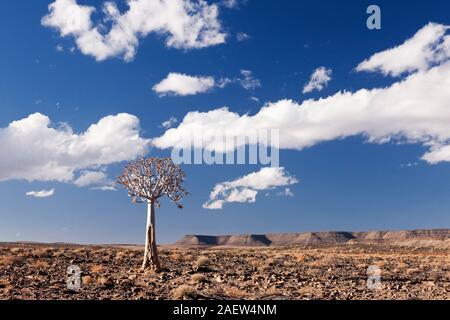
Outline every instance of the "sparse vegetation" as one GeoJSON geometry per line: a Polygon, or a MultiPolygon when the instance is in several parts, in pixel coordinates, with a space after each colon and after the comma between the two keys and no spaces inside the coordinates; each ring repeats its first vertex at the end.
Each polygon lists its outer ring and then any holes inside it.
{"type": "Polygon", "coordinates": [[[85,287],[91,285],[94,281],[92,277],[88,275],[82,277],[82,283],[83,287],[85,287]]]}
{"type": "Polygon", "coordinates": [[[11,266],[23,260],[22,259],[20,256],[12,255],[6,255],[0,257],[0,265],[3,266],[11,266]]]}
{"type": "Polygon", "coordinates": [[[47,261],[41,260],[35,260],[30,263],[29,264],[30,267],[36,269],[44,269],[49,267],[50,265],[47,261]]]}
{"type": "Polygon", "coordinates": [[[192,299],[196,298],[197,294],[197,291],[193,288],[187,285],[181,285],[173,291],[173,299],[180,300],[188,299],[192,299]]]}
{"type": "Polygon", "coordinates": [[[191,279],[194,283],[198,283],[205,282],[207,278],[206,277],[205,275],[201,274],[194,274],[191,278],[191,279]]]}
{"type": "Polygon", "coordinates": [[[193,299],[414,299],[450,299],[450,271],[448,250],[411,249],[373,245],[368,249],[364,246],[334,246],[318,248],[297,247],[293,248],[222,248],[203,250],[184,248],[165,248],[159,252],[166,269],[160,273],[148,268],[144,273],[137,267],[142,255],[142,250],[104,247],[63,247],[41,248],[22,246],[16,249],[0,245],[0,299],[193,299]],[[65,283],[67,266],[77,264],[82,270],[82,289],[78,292],[67,292],[65,283]],[[369,290],[366,285],[368,268],[372,265],[378,265],[382,270],[383,290],[369,290]],[[202,269],[193,274],[197,266],[202,269]]]}
{"type": "Polygon", "coordinates": [[[90,272],[95,274],[96,273],[101,273],[104,269],[103,265],[92,265],[90,268],[90,272]]]}
{"type": "Polygon", "coordinates": [[[207,270],[209,266],[210,262],[210,259],[206,256],[200,256],[196,261],[194,266],[196,270],[207,270]]]}

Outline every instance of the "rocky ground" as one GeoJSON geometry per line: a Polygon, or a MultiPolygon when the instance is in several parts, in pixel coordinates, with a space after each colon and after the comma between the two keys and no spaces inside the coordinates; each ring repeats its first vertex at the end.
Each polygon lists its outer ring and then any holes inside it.
{"type": "Polygon", "coordinates": [[[143,252],[133,248],[13,245],[2,244],[0,248],[0,299],[450,299],[450,252],[428,249],[414,250],[371,245],[359,246],[346,245],[329,247],[269,248],[211,248],[160,248],[160,257],[165,268],[161,273],[143,272],[139,270],[143,252]],[[69,265],[78,265],[82,271],[82,288],[78,291],[68,290],[66,285],[67,269],[69,265]],[[368,269],[371,265],[381,269],[381,287],[372,290],[367,287],[368,269]]]}

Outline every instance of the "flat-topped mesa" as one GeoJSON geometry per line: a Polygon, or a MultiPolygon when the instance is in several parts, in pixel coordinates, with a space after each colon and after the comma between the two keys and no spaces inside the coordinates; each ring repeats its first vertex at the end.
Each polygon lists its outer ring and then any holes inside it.
{"type": "Polygon", "coordinates": [[[432,230],[421,230],[399,231],[383,231],[361,232],[354,232],[353,234],[357,240],[405,240],[409,239],[432,240],[443,240],[450,239],[450,229],[434,229],[432,230]]]}
{"type": "Polygon", "coordinates": [[[434,230],[391,231],[352,232],[316,232],[294,233],[274,233],[263,235],[255,235],[251,234],[239,235],[207,236],[209,235],[187,235],[174,244],[178,246],[218,246],[241,247],[293,246],[298,245],[302,246],[307,245],[326,245],[375,242],[375,243],[398,244],[403,241],[409,241],[413,240],[424,241],[443,241],[450,242],[450,229],[438,229],[434,230]]]}
{"type": "Polygon", "coordinates": [[[175,245],[186,246],[245,246],[252,247],[267,246],[271,245],[271,241],[264,235],[232,235],[218,236],[196,235],[187,235],[175,243],[175,245]]]}
{"type": "Polygon", "coordinates": [[[304,245],[315,244],[338,244],[345,243],[354,238],[351,232],[308,232],[306,233],[278,234],[268,234],[267,237],[272,241],[272,245],[275,246],[304,245]]]}
{"type": "Polygon", "coordinates": [[[418,239],[439,240],[443,240],[450,239],[450,229],[436,229],[434,230],[420,230],[404,231],[392,232],[394,231],[387,232],[383,238],[386,239],[418,239]]]}
{"type": "Polygon", "coordinates": [[[254,235],[233,235],[217,236],[195,235],[187,235],[175,243],[175,245],[184,246],[211,246],[250,247],[273,246],[309,245],[310,244],[330,244],[345,243],[355,238],[350,232],[315,232],[313,233],[302,233],[280,234],[254,235]]]}

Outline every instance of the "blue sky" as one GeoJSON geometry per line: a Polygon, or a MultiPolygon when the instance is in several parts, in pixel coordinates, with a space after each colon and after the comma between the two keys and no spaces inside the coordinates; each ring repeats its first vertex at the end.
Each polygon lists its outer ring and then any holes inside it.
{"type": "MultiPolygon", "coordinates": [[[[72,179],[57,178],[53,175],[26,179],[34,158],[46,159],[48,150],[36,148],[37,139],[10,140],[6,129],[11,123],[38,112],[51,120],[51,127],[62,131],[61,123],[69,125],[75,134],[81,134],[104,117],[124,113],[138,117],[140,140],[164,136],[166,129],[160,125],[174,116],[178,121],[173,127],[181,136],[185,133],[178,127],[187,113],[198,110],[202,114],[226,106],[230,113],[256,115],[265,104],[276,104],[284,99],[292,99],[295,108],[308,99],[328,98],[340,91],[356,92],[361,89],[388,88],[411,77],[432,74],[449,82],[446,65],[450,50],[444,51],[448,33],[440,36],[433,33],[439,44],[444,44],[443,54],[427,58],[430,65],[422,66],[420,55],[405,67],[406,59],[384,55],[379,63],[367,60],[375,54],[400,45],[430,23],[449,26],[449,1],[377,1],[382,13],[382,30],[368,30],[366,25],[368,1],[239,1],[231,8],[222,2],[207,2],[218,10],[219,38],[193,43],[169,44],[170,31],[141,35],[132,58],[125,58],[123,51],[96,51],[92,55],[74,41],[77,35],[62,36],[54,18],[52,27],[41,19],[50,13],[48,6],[52,1],[8,2],[0,13],[0,34],[4,44],[0,54],[0,141],[5,151],[0,169],[0,241],[59,241],[85,243],[140,243],[144,240],[145,206],[131,204],[124,190],[104,191],[93,185],[79,187],[73,182],[86,170],[105,173],[104,184],[120,174],[124,161],[91,159],[88,165],[74,169],[72,179]],[[216,85],[205,92],[189,95],[160,95],[151,89],[170,73],[181,74],[231,80],[223,89],[216,85]],[[303,94],[303,89],[319,66],[331,71],[330,80],[323,83],[323,89],[303,94]],[[242,70],[248,70],[259,83],[252,88],[244,88],[242,70]],[[29,191],[53,190],[54,195],[42,198],[25,195],[29,191]],[[17,165],[19,174],[10,176],[8,166],[17,165]],[[365,70],[354,69],[366,60],[365,70]],[[239,42],[237,34],[246,34],[239,42]],[[31,155],[23,150],[34,150],[31,155]]],[[[216,184],[234,180],[260,170],[262,165],[183,165],[187,176],[186,187],[192,194],[184,200],[185,209],[179,210],[166,200],[156,213],[159,242],[172,242],[186,234],[213,234],[392,229],[450,228],[450,157],[440,153],[427,162],[421,158],[433,148],[446,148],[450,136],[440,128],[434,128],[433,117],[447,121],[450,109],[448,94],[436,87],[431,99],[408,104],[407,97],[397,96],[415,116],[415,108],[424,108],[430,112],[412,117],[393,117],[397,123],[383,125],[383,118],[377,119],[377,109],[373,121],[361,120],[364,124],[350,118],[366,115],[349,113],[318,124],[327,130],[331,126],[330,137],[308,143],[288,141],[294,147],[281,147],[280,166],[299,182],[258,191],[255,202],[225,204],[222,210],[209,210],[202,207],[216,184]],[[386,138],[377,134],[391,125],[394,129],[389,132],[390,141],[369,142],[367,138],[386,138]],[[294,196],[278,195],[288,187],[294,196]],[[348,134],[346,128],[359,127],[348,134]]],[[[92,24],[97,25],[104,16],[101,10],[104,1],[77,0],[76,6],[91,6],[97,9],[91,16],[92,24]]],[[[170,150],[151,146],[147,155],[161,156],[170,155],[170,150]]],[[[121,14],[129,9],[124,1],[117,1],[121,14]]],[[[306,133],[295,122],[291,130],[306,133]]],[[[137,151],[126,148],[131,161],[137,151]]],[[[384,101],[396,104],[396,99],[383,97],[384,101]]],[[[424,80],[423,87],[434,85],[430,81],[424,80]]],[[[107,20],[103,26],[107,31],[111,26],[107,20]]]]}

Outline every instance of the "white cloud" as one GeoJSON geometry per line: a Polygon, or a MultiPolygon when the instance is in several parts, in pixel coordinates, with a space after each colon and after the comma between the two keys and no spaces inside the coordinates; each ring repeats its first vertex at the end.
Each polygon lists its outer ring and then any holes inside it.
{"type": "Polygon", "coordinates": [[[51,189],[51,190],[31,191],[26,193],[27,197],[28,196],[39,198],[45,198],[53,196],[55,192],[55,189],[51,189]]]}
{"type": "Polygon", "coordinates": [[[402,44],[394,48],[377,53],[372,56],[358,65],[356,71],[363,71],[380,72],[385,75],[398,76],[406,72],[414,72],[419,70],[423,71],[428,69],[433,65],[444,61],[448,59],[450,55],[450,36],[445,34],[449,30],[449,26],[434,23],[430,23],[421,29],[411,38],[407,40],[402,44]]]}
{"type": "Polygon", "coordinates": [[[268,190],[283,186],[286,186],[298,183],[298,180],[287,173],[284,168],[278,167],[266,167],[257,172],[254,172],[233,181],[222,182],[216,185],[211,193],[208,201],[204,203],[203,208],[216,210],[218,209],[222,209],[224,204],[233,202],[238,203],[252,203],[256,201],[256,197],[259,191],[268,190]]]}
{"type": "Polygon", "coordinates": [[[326,87],[328,83],[331,79],[332,70],[324,67],[318,67],[312,74],[308,83],[304,86],[303,93],[309,93],[315,90],[320,91],[325,87],[326,87]]]}
{"type": "Polygon", "coordinates": [[[169,73],[166,78],[161,81],[152,88],[154,91],[162,96],[167,95],[178,95],[182,96],[193,95],[206,92],[215,86],[215,81],[213,77],[192,76],[184,74],[176,73],[169,73]]]}
{"type": "Polygon", "coordinates": [[[221,3],[223,6],[230,9],[237,8],[239,4],[239,1],[237,0],[222,0],[221,3]]]}
{"type": "Polygon", "coordinates": [[[218,79],[217,80],[211,76],[196,76],[173,72],[168,74],[165,79],[162,80],[151,88],[161,96],[172,95],[184,96],[198,94],[200,93],[204,93],[216,87],[222,89],[231,84],[237,84],[248,90],[253,90],[261,86],[261,84],[259,80],[253,77],[252,72],[248,70],[240,70],[241,77],[230,78],[226,77],[218,79]]]}
{"type": "Polygon", "coordinates": [[[74,182],[75,185],[79,187],[85,187],[95,185],[101,185],[107,183],[108,179],[108,177],[106,173],[102,171],[92,171],[86,170],[88,171],[82,171],[80,175],[74,182]]]}
{"type": "Polygon", "coordinates": [[[430,151],[425,154],[422,158],[424,160],[431,164],[435,164],[446,161],[446,162],[450,162],[450,141],[446,141],[447,145],[438,143],[435,145],[431,147],[430,151]]]}
{"type": "Polygon", "coordinates": [[[168,129],[172,127],[178,122],[177,118],[173,117],[170,117],[169,120],[163,122],[161,125],[163,128],[168,129]]]}
{"type": "MultiPolygon", "coordinates": [[[[207,141],[213,141],[215,137],[224,135],[229,137],[246,136],[247,131],[279,129],[279,148],[300,150],[322,142],[335,140],[353,136],[363,136],[371,143],[386,143],[390,141],[421,144],[430,150],[421,158],[432,164],[450,160],[450,60],[441,63],[427,70],[420,70],[384,88],[362,89],[355,92],[339,92],[325,98],[306,100],[300,103],[290,100],[282,100],[264,105],[255,115],[240,115],[225,108],[216,109],[208,112],[189,112],[178,126],[167,131],[162,136],[151,140],[158,148],[189,147],[191,143],[189,137],[202,128],[206,149],[214,148],[214,144],[208,145],[207,141]]],[[[439,53],[441,48],[435,48],[439,53]]]]}
{"type": "Polygon", "coordinates": [[[293,197],[294,195],[294,194],[291,190],[290,188],[286,188],[282,191],[277,193],[278,196],[293,197]]]}
{"type": "Polygon", "coordinates": [[[219,79],[216,85],[217,87],[222,88],[223,88],[230,84],[234,82],[234,80],[229,78],[223,78],[219,79]]]}
{"type": "Polygon", "coordinates": [[[120,57],[127,61],[132,60],[136,54],[140,39],[152,33],[166,36],[166,46],[185,49],[196,48],[202,48],[220,44],[225,42],[226,35],[222,30],[221,24],[218,18],[218,6],[214,4],[209,5],[205,0],[139,0],[127,1],[128,10],[121,13],[114,2],[108,1],[104,2],[102,9],[105,18],[99,23],[94,23],[91,16],[96,11],[95,7],[78,4],[76,0],[56,0],[48,6],[49,13],[43,17],[41,22],[43,26],[51,27],[59,31],[61,37],[71,36],[75,38],[76,45],[83,54],[93,56],[96,60],[100,61],[113,57],[120,57]],[[108,31],[106,25],[112,25],[108,31]]]}
{"type": "Polygon", "coordinates": [[[401,164],[400,167],[403,168],[410,168],[415,167],[419,165],[417,162],[409,162],[405,164],[401,164]]]}
{"type": "Polygon", "coordinates": [[[105,185],[97,187],[96,189],[103,191],[115,191],[117,190],[114,186],[113,184],[108,184],[110,185],[105,185]]]}
{"type": "Polygon", "coordinates": [[[244,89],[249,90],[253,90],[259,87],[261,87],[261,83],[259,79],[254,78],[254,77],[251,70],[242,70],[240,71],[243,78],[238,79],[239,82],[244,89]]]}
{"type": "Polygon", "coordinates": [[[59,44],[59,45],[56,46],[56,50],[59,52],[63,52],[64,51],[64,47],[63,46],[59,44]]]}
{"type": "Polygon", "coordinates": [[[243,32],[239,32],[236,34],[236,38],[238,42],[242,42],[249,39],[250,37],[249,35],[243,32]]]}
{"type": "Polygon", "coordinates": [[[149,141],[139,136],[139,118],[125,113],[103,117],[98,123],[93,124],[84,132],[78,134],[67,124],[62,124],[57,127],[52,127],[48,117],[39,113],[35,113],[22,120],[14,121],[4,128],[0,128],[0,150],[2,150],[2,156],[0,160],[0,181],[19,179],[30,181],[51,181],[72,182],[77,171],[100,167],[119,162],[131,160],[147,152],[149,141]]]}

